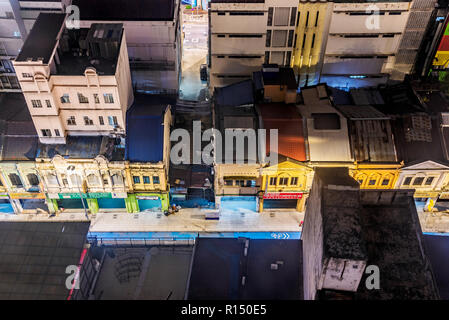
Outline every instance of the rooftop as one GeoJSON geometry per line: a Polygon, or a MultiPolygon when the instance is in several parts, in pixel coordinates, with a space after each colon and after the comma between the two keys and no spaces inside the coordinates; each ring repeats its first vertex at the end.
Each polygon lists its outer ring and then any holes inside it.
{"type": "Polygon", "coordinates": [[[39,59],[43,59],[44,65],[49,63],[57,41],[57,37],[63,25],[66,15],[58,13],[40,13],[29,34],[19,54],[16,59],[16,61],[21,62],[27,61],[29,59],[36,61],[39,59]]]}
{"type": "Polygon", "coordinates": [[[65,29],[59,41],[58,53],[60,62],[56,61],[56,70],[55,74],[62,75],[83,75],[87,67],[94,68],[99,75],[115,75],[117,64],[123,33],[123,24],[101,24],[93,23],[90,28],[72,29],[65,29]]]}
{"type": "Polygon", "coordinates": [[[280,67],[276,65],[263,65],[262,71],[256,72],[261,74],[264,85],[272,85],[287,86],[287,88],[292,90],[296,90],[298,86],[297,85],[296,78],[293,69],[289,67],[280,67]]]}
{"type": "Polygon", "coordinates": [[[19,93],[0,93],[0,100],[0,159],[4,161],[15,160],[31,160],[35,159],[38,145],[38,136],[25,101],[23,94],[19,93]]]}
{"type": "Polygon", "coordinates": [[[302,275],[301,240],[248,240],[248,255],[244,257],[245,238],[233,239],[218,239],[198,238],[194,255],[188,294],[188,300],[217,300],[221,299],[230,300],[246,300],[250,299],[259,300],[297,300],[302,298],[302,275]],[[245,286],[241,285],[242,276],[246,277],[245,286]],[[277,269],[273,269],[274,264],[277,269]]]}
{"type": "Polygon", "coordinates": [[[153,95],[135,94],[133,105],[128,109],[126,121],[127,122],[126,151],[126,159],[135,162],[151,162],[156,163],[163,160],[164,132],[164,115],[168,107],[176,105],[176,97],[168,95],[153,95]]]}
{"type": "Polygon", "coordinates": [[[66,288],[65,283],[67,277],[66,266],[79,264],[89,227],[90,222],[31,222],[0,222],[0,300],[64,300],[68,298],[70,291],[66,288]]]}
{"type": "MultiPolygon", "coordinates": [[[[304,130],[301,116],[295,106],[277,103],[271,104],[258,104],[257,106],[260,111],[265,130],[278,129],[278,153],[286,157],[299,161],[307,161],[304,134],[304,130]]],[[[266,149],[269,153],[270,147],[269,133],[267,131],[267,144],[266,149]]]]}
{"type": "Polygon", "coordinates": [[[112,2],[109,0],[73,0],[71,4],[78,6],[80,9],[81,20],[112,21],[173,21],[175,9],[176,0],[116,0],[112,2]]]}
{"type": "Polygon", "coordinates": [[[215,89],[214,95],[216,104],[222,106],[236,106],[252,104],[254,103],[254,97],[253,80],[245,80],[240,82],[236,83],[223,87],[215,89]]]}
{"type": "Polygon", "coordinates": [[[66,140],[66,144],[39,144],[39,148],[37,158],[52,158],[57,155],[60,155],[65,158],[74,159],[93,159],[100,155],[104,156],[107,160],[113,160],[117,161],[124,160],[124,152],[119,150],[121,148],[117,148],[115,139],[105,136],[67,136],[66,140]]]}

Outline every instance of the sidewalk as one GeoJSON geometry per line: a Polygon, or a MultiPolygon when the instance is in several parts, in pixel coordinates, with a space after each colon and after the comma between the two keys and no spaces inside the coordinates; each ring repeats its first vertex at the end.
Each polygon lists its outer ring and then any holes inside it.
{"type": "MultiPolygon", "coordinates": [[[[301,231],[300,222],[303,221],[304,213],[293,211],[277,211],[272,213],[269,211],[261,213],[246,210],[243,214],[231,211],[223,211],[219,220],[205,220],[205,212],[211,209],[181,209],[180,212],[167,216],[160,212],[142,212],[135,214],[123,212],[116,212],[98,213],[91,216],[91,223],[90,232],[215,232],[297,232],[301,231]]],[[[66,211],[56,216],[49,218],[48,214],[24,214],[18,215],[0,214],[0,221],[85,221],[86,219],[83,212],[66,211]]]]}

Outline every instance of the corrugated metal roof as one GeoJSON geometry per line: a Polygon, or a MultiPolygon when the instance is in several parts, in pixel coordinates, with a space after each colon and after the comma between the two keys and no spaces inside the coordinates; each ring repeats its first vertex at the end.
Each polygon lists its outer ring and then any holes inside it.
{"type": "MultiPolygon", "coordinates": [[[[294,105],[276,104],[262,104],[257,106],[261,113],[265,130],[278,129],[278,153],[286,157],[294,159],[298,161],[305,161],[307,160],[302,119],[299,113],[294,105]]],[[[266,149],[268,153],[270,149],[269,132],[266,133],[267,141],[266,149]]]]}
{"type": "Polygon", "coordinates": [[[234,106],[245,105],[254,103],[254,97],[253,80],[245,80],[240,82],[229,85],[225,87],[220,88],[216,88],[214,93],[215,99],[216,104],[222,106],[234,106]]]}
{"type": "Polygon", "coordinates": [[[366,89],[360,88],[362,89],[351,89],[350,92],[352,99],[353,100],[355,105],[371,105],[384,104],[384,101],[379,91],[374,89],[366,89]]]}
{"type": "Polygon", "coordinates": [[[367,105],[363,106],[359,105],[342,105],[337,107],[346,118],[353,120],[367,120],[371,119],[386,120],[390,119],[390,117],[384,114],[373,107],[367,105]]]}
{"type": "Polygon", "coordinates": [[[64,157],[75,159],[92,159],[102,154],[104,155],[106,150],[102,150],[102,145],[106,145],[108,141],[102,141],[110,139],[108,137],[96,136],[68,136],[66,139],[66,144],[39,144],[39,148],[37,158],[52,158],[57,155],[60,155],[64,157]]]}
{"type": "Polygon", "coordinates": [[[134,102],[132,106],[128,111],[127,116],[126,159],[130,161],[139,162],[158,162],[163,160],[164,132],[164,127],[163,122],[165,112],[169,105],[175,105],[177,97],[161,95],[144,95],[140,94],[135,96],[134,102]]]}

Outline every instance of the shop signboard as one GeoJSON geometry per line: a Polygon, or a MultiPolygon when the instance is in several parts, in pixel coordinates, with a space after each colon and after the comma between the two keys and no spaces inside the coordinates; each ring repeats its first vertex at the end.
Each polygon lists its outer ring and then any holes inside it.
{"type": "Polygon", "coordinates": [[[303,193],[290,193],[272,192],[267,192],[263,194],[263,199],[302,199],[303,195],[303,193]]]}
{"type": "Polygon", "coordinates": [[[11,199],[45,199],[45,194],[43,193],[11,193],[10,196],[11,199]]]}
{"type": "Polygon", "coordinates": [[[98,193],[100,192],[96,193],[59,193],[58,196],[59,199],[78,199],[82,198],[84,199],[88,198],[92,199],[101,198],[112,198],[112,197],[111,193],[98,193]]]}

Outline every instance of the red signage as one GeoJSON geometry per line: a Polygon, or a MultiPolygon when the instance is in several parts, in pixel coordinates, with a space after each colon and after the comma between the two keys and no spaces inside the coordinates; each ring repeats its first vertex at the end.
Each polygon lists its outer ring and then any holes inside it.
{"type": "Polygon", "coordinates": [[[303,193],[280,193],[272,192],[268,192],[263,195],[264,200],[265,199],[300,199],[303,197],[303,193]]]}

